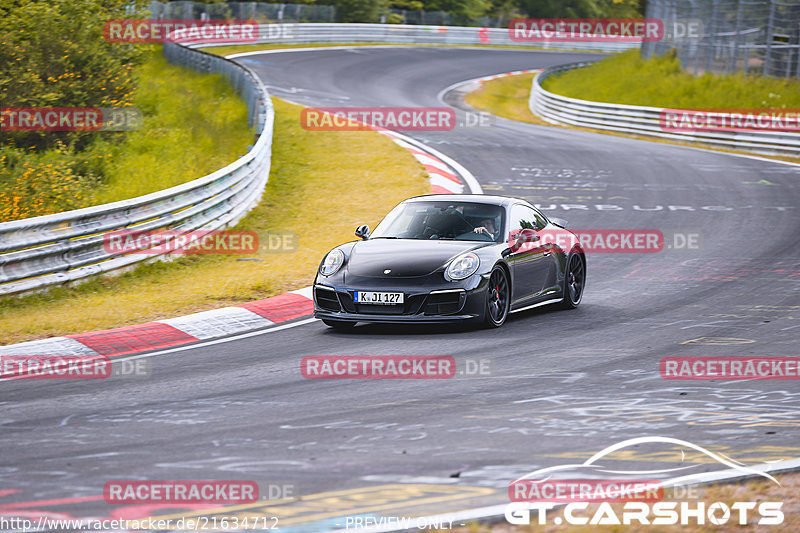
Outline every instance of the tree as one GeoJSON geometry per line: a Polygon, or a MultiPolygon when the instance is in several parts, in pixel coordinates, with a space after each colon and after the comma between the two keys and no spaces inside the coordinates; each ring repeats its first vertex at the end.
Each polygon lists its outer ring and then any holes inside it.
{"type": "MultiPolygon", "coordinates": [[[[5,0],[0,7],[0,106],[21,108],[30,107],[121,107],[130,104],[134,88],[133,67],[141,60],[142,48],[132,45],[110,43],[103,39],[103,27],[106,20],[142,17],[146,0],[5,0]]],[[[66,141],[70,144],[90,136],[84,132],[43,133],[39,132],[0,132],[0,142],[42,148],[66,141]]]]}
{"type": "Polygon", "coordinates": [[[340,22],[379,22],[381,17],[388,8],[389,4],[388,0],[333,0],[332,4],[337,8],[338,16],[340,22]]]}

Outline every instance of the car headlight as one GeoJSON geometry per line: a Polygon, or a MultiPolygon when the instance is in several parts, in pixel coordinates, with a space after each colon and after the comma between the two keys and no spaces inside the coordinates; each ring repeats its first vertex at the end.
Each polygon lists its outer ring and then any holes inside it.
{"type": "Polygon", "coordinates": [[[454,280],[461,280],[470,276],[476,272],[480,264],[479,257],[475,254],[470,252],[457,257],[451,262],[446,271],[449,277],[454,280]]]}
{"type": "Polygon", "coordinates": [[[319,269],[320,274],[324,276],[329,276],[337,272],[344,262],[345,257],[343,252],[339,249],[334,249],[326,255],[319,269]]]}

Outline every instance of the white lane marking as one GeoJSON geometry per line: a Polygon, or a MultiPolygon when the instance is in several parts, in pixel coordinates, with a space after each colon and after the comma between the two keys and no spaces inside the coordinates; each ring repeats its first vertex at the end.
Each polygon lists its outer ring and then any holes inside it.
{"type": "Polygon", "coordinates": [[[256,51],[236,53],[224,56],[227,59],[231,59],[256,55],[292,52],[325,51],[329,51],[344,50],[348,51],[354,48],[408,48],[408,45],[366,45],[360,46],[347,45],[343,46],[333,46],[313,47],[291,48],[256,51]]]}
{"type": "MultiPolygon", "coordinates": [[[[264,54],[291,52],[299,52],[337,50],[370,49],[409,48],[437,48],[447,50],[461,49],[482,51],[503,52],[517,52],[528,53],[532,51],[546,55],[559,54],[564,53],[563,51],[549,50],[532,50],[524,48],[495,48],[472,46],[447,46],[443,48],[436,45],[391,44],[386,45],[349,45],[291,48],[255,51],[236,53],[224,56],[228,59],[264,54]]],[[[197,48],[223,46],[230,44],[228,43],[196,43],[188,46],[191,48],[197,48]]],[[[266,45],[271,43],[257,43],[266,45]]],[[[589,52],[579,52],[582,53],[591,53],[589,52]]]]}
{"type": "Polygon", "coordinates": [[[396,136],[407,143],[421,150],[425,151],[438,158],[457,172],[464,181],[466,185],[470,190],[471,194],[483,194],[483,189],[475,177],[464,167],[455,160],[422,142],[402,134],[395,132],[391,132],[392,135],[396,136]]]}
{"type": "MultiPolygon", "coordinates": [[[[239,334],[234,336],[185,345],[144,354],[134,354],[124,357],[111,357],[112,364],[120,361],[124,361],[148,358],[171,353],[195,349],[242,339],[308,324],[319,319],[314,318],[310,318],[296,322],[268,328],[268,329],[239,334]]],[[[15,380],[15,378],[1,378],[0,382],[10,381],[15,380]]],[[[63,426],[69,417],[61,422],[63,426]]]]}
{"type": "Polygon", "coordinates": [[[189,350],[229,342],[291,328],[311,323],[319,319],[314,318],[310,318],[293,323],[277,326],[262,330],[245,333],[229,337],[191,344],[144,354],[135,354],[125,357],[112,357],[112,362],[142,359],[175,352],[189,350]]]}
{"type": "MultiPolygon", "coordinates": [[[[482,187],[474,176],[464,167],[451,158],[417,140],[396,132],[391,132],[391,134],[423,150],[440,159],[452,168],[456,170],[464,180],[472,194],[483,194],[482,187]]],[[[352,46],[339,46],[335,47],[301,48],[258,51],[227,55],[226,59],[263,54],[267,54],[302,51],[335,50],[341,50],[352,49],[352,46]]],[[[403,46],[391,45],[389,46],[372,46],[369,48],[404,48],[403,46]]],[[[483,48],[475,48],[480,50],[483,48]]]]}

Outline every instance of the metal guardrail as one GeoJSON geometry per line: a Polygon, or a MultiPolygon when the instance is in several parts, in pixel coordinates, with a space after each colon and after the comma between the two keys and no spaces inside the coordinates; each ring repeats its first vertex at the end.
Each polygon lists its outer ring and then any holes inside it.
{"type": "Polygon", "coordinates": [[[233,225],[258,203],[269,175],[274,115],[268,92],[258,78],[246,68],[223,58],[170,43],[164,46],[164,54],[170,62],[205,72],[223,74],[246,100],[251,124],[257,127],[257,141],[247,154],[233,163],[211,174],[171,188],[135,198],[82,209],[8,222],[0,223],[0,295],[15,294],[82,279],[95,275],[125,268],[143,260],[167,256],[109,253],[104,246],[104,234],[120,230],[170,230],[178,232],[221,229],[233,225]]]}
{"type": "Polygon", "coordinates": [[[703,132],[669,132],[662,129],[660,119],[662,108],[596,102],[572,98],[552,93],[544,89],[541,84],[548,76],[562,71],[585,66],[591,63],[577,63],[544,70],[534,77],[529,100],[529,107],[532,112],[550,123],[576,126],[685,141],[697,142],[719,147],[744,150],[766,155],[800,155],[800,133],[770,131],[752,132],[731,132],[725,131],[703,132]]]}
{"type": "MultiPolygon", "coordinates": [[[[640,42],[519,42],[511,40],[508,28],[491,28],[444,26],[355,23],[277,23],[259,25],[259,35],[254,44],[281,43],[290,44],[317,43],[358,43],[369,42],[402,44],[513,46],[532,47],[550,50],[569,50],[611,52],[621,51],[640,47],[640,42]]],[[[200,46],[225,46],[227,43],[197,45],[200,46]]]]}
{"type": "MultiPolygon", "coordinates": [[[[258,202],[269,175],[274,115],[268,92],[258,78],[249,69],[218,56],[192,50],[192,46],[220,46],[228,43],[181,45],[168,43],[164,45],[164,55],[169,61],[201,71],[225,75],[247,102],[250,122],[257,125],[257,140],[248,154],[231,164],[211,174],[172,188],[124,201],[32,218],[0,223],[0,295],[17,294],[123,269],[144,260],[171,254],[154,255],[111,253],[104,246],[104,234],[121,230],[169,230],[181,232],[221,229],[235,224],[258,202]]],[[[296,23],[298,24],[260,24],[258,43],[304,43],[317,42],[338,43],[373,42],[400,44],[529,46],[554,50],[573,49],[600,51],[617,51],[639,46],[639,43],[603,43],[513,42],[505,28],[490,28],[373,24],[296,23]]]]}

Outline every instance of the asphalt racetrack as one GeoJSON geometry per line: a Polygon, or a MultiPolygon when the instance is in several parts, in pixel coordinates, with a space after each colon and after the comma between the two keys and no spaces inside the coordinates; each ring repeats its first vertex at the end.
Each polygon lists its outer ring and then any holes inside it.
{"type": "MultiPolygon", "coordinates": [[[[713,449],[749,465],[800,457],[800,392],[795,381],[670,381],[659,375],[659,360],[673,356],[796,356],[800,318],[799,166],[647,141],[497,119],[491,127],[459,127],[451,131],[408,133],[467,167],[487,193],[523,197],[576,228],[658,229],[670,238],[659,253],[593,253],[588,256],[588,282],[582,305],[572,312],[543,308],[512,315],[504,327],[495,330],[361,325],[350,332],[335,332],[316,320],[303,319],[269,331],[151,354],[149,378],[88,381],[29,380],[2,383],[0,488],[17,490],[0,498],[5,507],[81,517],[114,515],[101,492],[110,479],[253,479],[264,485],[290,484],[303,499],[260,510],[278,517],[286,530],[319,531],[344,527],[343,517],[355,514],[430,514],[508,502],[506,488],[513,479],[541,467],[581,462],[608,445],[640,436],[672,437],[713,449]],[[300,374],[300,358],[310,355],[451,355],[458,361],[489,361],[490,375],[462,376],[447,380],[305,380],[300,374]],[[687,234],[698,236],[692,249],[680,249],[687,234]]],[[[581,61],[598,55],[527,51],[413,47],[379,47],[275,53],[238,58],[258,73],[274,96],[314,106],[443,106],[439,93],[457,82],[498,73],[581,61]]],[[[639,447],[616,459],[621,469],[659,467],[661,459],[653,449],[639,447]]],[[[699,470],[718,469],[721,465],[709,460],[699,470]]],[[[155,507],[152,514],[170,514],[170,509],[155,507]]],[[[359,195],[343,185],[342,194],[359,195]]]]}

